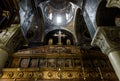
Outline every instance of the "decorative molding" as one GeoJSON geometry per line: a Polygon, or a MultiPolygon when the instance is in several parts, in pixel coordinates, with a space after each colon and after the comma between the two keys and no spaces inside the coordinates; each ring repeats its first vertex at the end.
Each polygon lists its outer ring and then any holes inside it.
{"type": "MultiPolygon", "coordinates": [[[[0,78],[3,79],[40,79],[44,80],[48,79],[46,80],[50,80],[57,79],[55,80],[64,79],[82,79],[93,78],[97,78],[101,77],[98,72],[90,71],[92,72],[87,72],[85,71],[83,76],[83,72],[79,70],[54,70],[48,71],[50,70],[46,71],[48,70],[38,71],[34,71],[34,69],[30,71],[26,70],[28,69],[19,71],[18,72],[17,68],[14,68],[10,69],[4,70],[2,76],[0,78]]],[[[103,72],[103,75],[105,79],[107,79],[111,77],[112,78],[116,77],[115,76],[114,72],[110,71],[109,72],[105,71],[107,72],[103,72]]]]}
{"type": "Polygon", "coordinates": [[[60,57],[61,55],[65,56],[66,54],[71,56],[72,54],[73,56],[76,55],[74,56],[79,55],[81,54],[79,48],[75,46],[69,45],[45,45],[47,46],[42,46],[34,48],[29,48],[24,50],[20,50],[13,55],[16,56],[30,56],[34,57],[32,56],[39,55],[37,56],[41,55],[39,56],[43,55],[43,57],[46,53],[46,56],[53,55],[54,53],[54,56],[58,56],[60,52],[60,57]]]}
{"type": "Polygon", "coordinates": [[[95,35],[94,36],[93,41],[92,39],[91,45],[100,47],[103,53],[108,54],[109,54],[109,52],[120,49],[120,28],[118,27],[98,27],[98,28],[95,35]]]}
{"type": "Polygon", "coordinates": [[[106,8],[107,7],[116,7],[120,8],[120,0],[107,0],[106,8]]]}
{"type": "Polygon", "coordinates": [[[7,72],[7,77],[10,78],[12,78],[14,74],[13,72],[9,72],[8,74],[7,72]]]}
{"type": "Polygon", "coordinates": [[[17,74],[16,72],[17,78],[22,78],[24,75],[24,73],[22,72],[18,72],[17,74]]]}

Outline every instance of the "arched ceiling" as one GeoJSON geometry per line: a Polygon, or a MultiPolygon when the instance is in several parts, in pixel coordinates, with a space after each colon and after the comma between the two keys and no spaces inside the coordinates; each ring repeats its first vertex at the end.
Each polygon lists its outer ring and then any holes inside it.
{"type": "MultiPolygon", "coordinates": [[[[18,4],[20,0],[0,0],[0,29],[6,28],[7,27],[11,27],[9,26],[13,23],[15,23],[19,24],[20,23],[19,20],[19,5],[18,4]]],[[[41,2],[45,1],[47,0],[34,0],[36,5],[41,2]]],[[[68,0],[74,3],[78,3],[79,0],[68,0]]]]}
{"type": "MultiPolygon", "coordinates": [[[[112,17],[114,14],[114,17],[116,12],[117,14],[118,10],[120,13],[120,9],[116,8],[109,8],[109,9],[105,7],[106,3],[106,0],[68,0],[76,4],[81,8],[83,12],[80,14],[82,14],[84,19],[82,20],[84,21],[80,22],[80,27],[81,25],[80,32],[81,30],[80,36],[84,36],[83,38],[79,38],[86,42],[87,41],[92,41],[87,39],[91,38],[89,36],[89,32],[92,39],[92,37],[93,37],[97,28],[97,26],[105,25],[109,25],[112,21],[113,23],[112,17]],[[111,12],[114,11],[115,13],[113,13],[111,12]],[[110,17],[110,22],[109,20],[110,17]],[[86,3],[83,3],[84,2],[86,3]]],[[[19,23],[17,24],[21,23],[19,21],[19,10],[18,1],[20,0],[0,0],[0,29],[2,29],[8,27],[13,23],[19,23]]],[[[45,1],[47,0],[33,0],[35,1],[35,5],[36,5],[41,2],[45,1]]]]}

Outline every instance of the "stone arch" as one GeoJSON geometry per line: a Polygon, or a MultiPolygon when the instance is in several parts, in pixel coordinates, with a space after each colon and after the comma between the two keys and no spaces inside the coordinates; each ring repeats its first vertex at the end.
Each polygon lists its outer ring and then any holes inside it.
{"type": "Polygon", "coordinates": [[[107,8],[106,6],[107,2],[106,0],[102,0],[98,7],[96,14],[96,22],[97,26],[115,26],[115,17],[118,15],[120,15],[120,9],[116,7],[107,8]]]}

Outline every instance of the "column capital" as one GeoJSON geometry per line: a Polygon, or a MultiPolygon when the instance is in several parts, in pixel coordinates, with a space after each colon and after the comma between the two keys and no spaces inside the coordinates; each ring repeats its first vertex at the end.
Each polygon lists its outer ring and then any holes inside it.
{"type": "Polygon", "coordinates": [[[118,27],[108,27],[102,26],[104,27],[98,27],[98,28],[95,34],[91,43],[92,46],[98,46],[101,50],[103,53],[108,54],[112,51],[120,50],[120,28],[118,27]]]}
{"type": "Polygon", "coordinates": [[[3,30],[1,30],[0,35],[0,48],[6,51],[10,54],[14,52],[16,48],[18,48],[21,44],[22,46],[21,42],[25,39],[24,38],[21,31],[20,26],[19,24],[12,24],[10,27],[3,30]]]}

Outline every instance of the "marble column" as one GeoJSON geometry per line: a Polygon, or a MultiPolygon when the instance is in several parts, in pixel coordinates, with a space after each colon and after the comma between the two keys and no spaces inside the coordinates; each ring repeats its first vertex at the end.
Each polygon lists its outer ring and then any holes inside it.
{"type": "Polygon", "coordinates": [[[21,31],[20,29],[20,25],[18,24],[12,24],[10,28],[9,26],[7,29],[2,30],[2,32],[0,34],[0,71],[2,71],[2,67],[3,68],[5,64],[7,59],[8,59],[8,55],[11,56],[23,43],[24,45],[24,41],[25,41],[21,31]]]}
{"type": "Polygon", "coordinates": [[[1,49],[0,50],[0,74],[2,70],[5,65],[6,62],[8,58],[8,54],[5,50],[1,49]]]}
{"type": "Polygon", "coordinates": [[[98,27],[98,28],[95,35],[94,36],[93,41],[92,39],[91,45],[96,46],[98,46],[101,50],[103,53],[107,55],[115,71],[116,75],[117,75],[119,80],[120,80],[120,28],[118,27],[98,27]]]}
{"type": "Polygon", "coordinates": [[[120,50],[118,51],[114,51],[110,52],[108,56],[112,65],[113,67],[114,65],[113,69],[114,67],[116,74],[118,75],[119,81],[120,79],[120,50]]]}

